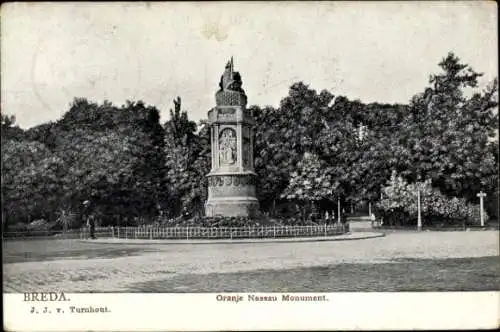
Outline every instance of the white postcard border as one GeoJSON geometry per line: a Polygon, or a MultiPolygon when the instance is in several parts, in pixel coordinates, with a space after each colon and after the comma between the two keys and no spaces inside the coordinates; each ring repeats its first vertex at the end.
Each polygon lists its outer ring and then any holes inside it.
{"type": "MultiPolygon", "coordinates": [[[[4,294],[4,329],[14,331],[112,331],[195,330],[199,331],[228,330],[348,330],[463,329],[485,329],[498,328],[500,321],[500,292],[444,292],[438,293],[396,292],[390,293],[231,293],[179,294],[109,294],[63,294],[66,301],[27,301],[25,294],[4,294]],[[326,296],[329,301],[283,301],[282,295],[326,296]],[[106,308],[107,312],[71,313],[71,306],[78,308],[106,308]],[[261,296],[276,296],[278,301],[248,301],[248,295],[261,296]],[[221,301],[219,295],[243,296],[243,301],[221,301]],[[31,313],[34,307],[39,313],[31,313]]],[[[52,297],[61,299],[60,292],[52,297]]]]}

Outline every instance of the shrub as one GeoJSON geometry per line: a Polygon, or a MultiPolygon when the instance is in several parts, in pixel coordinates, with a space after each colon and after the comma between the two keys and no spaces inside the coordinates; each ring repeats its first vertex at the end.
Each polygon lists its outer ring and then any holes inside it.
{"type": "MultiPolygon", "coordinates": [[[[479,223],[480,207],[476,204],[472,204],[468,202],[463,198],[451,197],[444,196],[438,189],[433,188],[430,180],[409,184],[401,177],[393,173],[388,186],[383,188],[383,198],[376,206],[380,214],[388,224],[415,224],[417,220],[418,207],[417,206],[417,191],[420,190],[421,202],[421,214],[424,222],[428,224],[440,223],[443,224],[453,224],[460,223],[466,225],[471,225],[479,223]]],[[[484,210],[485,220],[488,220],[488,216],[484,210]]]]}
{"type": "Polygon", "coordinates": [[[26,232],[28,229],[27,224],[19,222],[13,225],[9,225],[9,226],[7,230],[9,232],[26,232]]]}
{"type": "Polygon", "coordinates": [[[289,218],[281,217],[272,218],[265,216],[251,218],[247,217],[231,217],[217,216],[215,217],[197,217],[187,220],[181,217],[173,219],[166,219],[158,220],[157,224],[166,226],[201,227],[245,227],[252,226],[293,225],[314,225],[310,222],[303,222],[300,218],[292,217],[289,218]]]}
{"type": "Polygon", "coordinates": [[[49,223],[46,220],[42,219],[38,219],[34,221],[33,221],[27,225],[27,229],[31,231],[41,231],[48,230],[50,227],[49,223]]]}

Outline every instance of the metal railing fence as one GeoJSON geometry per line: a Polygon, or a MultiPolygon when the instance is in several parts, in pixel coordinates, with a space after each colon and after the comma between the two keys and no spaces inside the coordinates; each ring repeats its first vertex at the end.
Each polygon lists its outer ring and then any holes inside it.
{"type": "MultiPolygon", "coordinates": [[[[200,239],[236,239],[259,238],[282,238],[305,237],[324,237],[344,234],[349,231],[349,224],[324,224],[322,225],[292,226],[282,226],[278,225],[272,226],[218,227],[198,227],[147,225],[132,227],[119,227],[115,226],[101,227],[96,227],[94,235],[98,238],[149,239],[177,239],[181,240],[200,239]]],[[[86,239],[90,237],[90,230],[86,227],[79,229],[75,229],[57,233],[49,231],[9,232],[4,233],[4,239],[38,239],[42,238],[63,239],[86,239]]]]}

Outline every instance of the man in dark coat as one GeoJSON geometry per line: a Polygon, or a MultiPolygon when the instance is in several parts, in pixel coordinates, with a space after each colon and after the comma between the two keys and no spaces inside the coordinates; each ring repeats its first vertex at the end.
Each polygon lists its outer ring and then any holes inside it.
{"type": "Polygon", "coordinates": [[[95,218],[93,214],[91,212],[91,206],[90,201],[87,200],[83,202],[84,208],[84,215],[86,219],[87,225],[89,229],[90,237],[92,239],[96,239],[95,232],[95,218]]]}

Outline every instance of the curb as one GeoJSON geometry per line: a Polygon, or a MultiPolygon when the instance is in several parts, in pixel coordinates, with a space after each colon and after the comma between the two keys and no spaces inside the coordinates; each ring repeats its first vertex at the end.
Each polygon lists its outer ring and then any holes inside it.
{"type": "Polygon", "coordinates": [[[176,244],[190,245],[197,244],[245,244],[268,243],[286,243],[309,242],[343,241],[348,241],[368,239],[376,238],[385,236],[385,233],[373,232],[366,232],[357,236],[351,233],[346,236],[340,235],[340,236],[301,238],[288,238],[278,239],[274,238],[262,239],[256,239],[228,240],[224,239],[210,240],[203,239],[197,240],[184,240],[180,239],[176,240],[168,239],[163,240],[159,239],[154,240],[142,239],[114,239],[110,238],[93,240],[87,239],[79,239],[80,242],[100,244],[121,244],[144,245],[159,244],[164,245],[171,244],[169,245],[176,244]]]}

